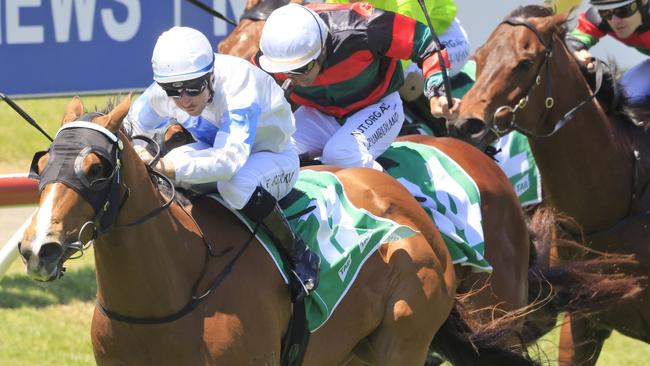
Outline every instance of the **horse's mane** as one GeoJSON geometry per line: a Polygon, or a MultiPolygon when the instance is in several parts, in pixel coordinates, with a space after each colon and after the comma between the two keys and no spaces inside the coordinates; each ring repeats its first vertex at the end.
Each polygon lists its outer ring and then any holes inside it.
{"type": "MultiPolygon", "coordinates": [[[[643,126],[647,129],[650,128],[650,98],[640,103],[638,102],[633,103],[624,96],[621,84],[617,81],[619,76],[618,66],[614,60],[609,60],[601,66],[605,68],[603,74],[603,82],[601,88],[598,92],[596,97],[601,106],[609,117],[619,119],[624,123],[633,123],[636,125],[643,126]]],[[[544,17],[552,16],[553,12],[550,8],[538,5],[525,5],[516,8],[506,16],[506,18],[517,17],[523,18],[544,17]]],[[[570,19],[555,26],[554,33],[563,41],[568,30],[567,23],[570,19]]],[[[585,67],[581,65],[581,70],[585,78],[593,90],[595,83],[595,73],[587,71],[585,67]]]]}

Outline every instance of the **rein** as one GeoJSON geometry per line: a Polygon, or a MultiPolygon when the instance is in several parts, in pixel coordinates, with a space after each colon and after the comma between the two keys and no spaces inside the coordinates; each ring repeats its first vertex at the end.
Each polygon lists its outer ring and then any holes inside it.
{"type": "MultiPolygon", "coordinates": [[[[189,212],[180,206],[184,213],[188,215],[198,230],[206,252],[204,262],[199,276],[192,287],[190,299],[183,308],[169,315],[158,317],[135,317],[126,315],[113,311],[108,308],[98,300],[96,302],[97,307],[104,315],[110,319],[133,324],[160,324],[172,322],[186,315],[193,310],[220,285],[232,270],[235,264],[252,241],[257,231],[257,225],[247,241],[217,276],[210,287],[201,294],[197,295],[198,287],[205,277],[210,258],[220,257],[232,249],[227,248],[219,254],[215,254],[213,246],[208,242],[200,227],[189,212]]],[[[166,182],[171,190],[171,197],[162,205],[150,211],[146,214],[130,223],[118,226],[111,226],[115,228],[125,228],[139,225],[169,208],[174,200],[176,192],[174,185],[170,178],[156,171],[152,168],[156,163],[160,154],[160,148],[159,144],[149,137],[139,135],[132,138],[137,139],[141,139],[154,144],[156,151],[154,158],[147,166],[149,174],[154,175],[166,182]]]]}
{"type": "MultiPolygon", "coordinates": [[[[550,76],[550,60],[552,56],[553,37],[547,45],[540,31],[524,18],[514,17],[505,20],[500,24],[508,24],[514,26],[523,26],[534,32],[537,38],[545,46],[544,59],[537,72],[534,83],[530,85],[524,97],[521,98],[515,107],[503,106],[497,108],[489,125],[488,130],[499,136],[515,130],[528,137],[537,138],[546,138],[552,136],[574,118],[576,113],[589,102],[595,98],[602,85],[603,77],[603,62],[597,59],[595,67],[595,85],[591,95],[585,98],[563,115],[555,124],[553,130],[545,134],[539,134],[519,126],[516,122],[516,112],[525,108],[529,100],[529,96],[533,89],[541,84],[541,73],[546,65],[546,87],[545,110],[539,121],[546,118],[550,110],[555,104],[552,95],[552,80],[550,76]],[[510,123],[504,129],[500,129],[494,122],[498,113],[504,111],[511,113],[512,117],[510,123]]],[[[646,217],[650,217],[650,212],[644,212],[632,214],[634,207],[640,197],[635,190],[639,181],[638,162],[640,158],[637,151],[633,150],[633,184],[632,205],[629,213],[619,221],[608,228],[584,234],[588,241],[593,241],[613,234],[629,222],[646,217]]]]}
{"type": "Polygon", "coordinates": [[[554,128],[550,132],[543,134],[539,134],[518,125],[516,121],[516,112],[523,109],[527,106],[531,92],[537,87],[541,85],[541,76],[542,70],[546,70],[546,95],[544,105],[545,109],[542,115],[537,121],[541,121],[547,118],[550,111],[555,105],[555,101],[552,95],[551,61],[554,37],[551,37],[550,41],[546,43],[541,33],[535,26],[525,19],[520,17],[513,17],[505,20],[500,24],[507,24],[513,26],[524,26],[533,32],[544,47],[544,58],[538,69],[534,80],[529,86],[525,94],[514,107],[506,105],[501,106],[494,111],[493,118],[489,122],[487,130],[495,133],[498,137],[513,131],[517,131],[528,137],[539,138],[546,138],[553,135],[562,128],[570,121],[574,119],[576,113],[589,102],[593,100],[600,89],[602,85],[603,74],[602,67],[596,66],[596,78],[595,87],[592,93],[567,112],[554,124],[554,128]],[[512,116],[510,121],[505,128],[500,128],[495,122],[497,115],[505,111],[512,116]]]}

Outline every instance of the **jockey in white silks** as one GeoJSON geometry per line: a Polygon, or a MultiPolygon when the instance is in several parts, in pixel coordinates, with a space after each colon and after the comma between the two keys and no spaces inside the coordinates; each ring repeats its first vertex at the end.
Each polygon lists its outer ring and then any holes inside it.
{"type": "MultiPolygon", "coordinates": [[[[248,217],[266,228],[280,250],[287,257],[298,280],[292,281],[292,292],[294,299],[304,296],[318,285],[319,259],[292,230],[276,202],[290,192],[299,175],[299,161],[292,136],[295,131],[295,121],[289,104],[284,97],[283,91],[270,76],[243,59],[214,53],[209,41],[200,31],[186,27],[174,27],[159,36],[153,52],[152,63],[155,80],[131,106],[126,122],[131,125],[133,134],[147,134],[177,121],[192,134],[196,142],[173,149],[156,164],[155,169],[173,179],[177,186],[187,188],[197,185],[213,185],[212,190],[218,191],[230,208],[240,210],[248,217]]],[[[145,149],[138,146],[137,150],[144,162],[150,162],[153,158],[145,149]]]]}

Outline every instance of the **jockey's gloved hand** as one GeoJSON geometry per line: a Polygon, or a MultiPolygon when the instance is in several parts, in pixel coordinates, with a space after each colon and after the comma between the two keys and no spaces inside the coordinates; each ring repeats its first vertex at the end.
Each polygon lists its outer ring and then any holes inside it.
{"type": "Polygon", "coordinates": [[[580,64],[584,66],[589,71],[593,71],[595,67],[595,59],[594,57],[588,50],[584,49],[579,49],[581,50],[574,51],[574,56],[580,64]]]}
{"type": "Polygon", "coordinates": [[[441,72],[440,72],[428,77],[425,83],[424,94],[430,101],[430,111],[433,116],[437,118],[443,118],[449,120],[453,120],[457,118],[460,105],[460,99],[456,98],[452,98],[452,105],[450,109],[446,95],[446,90],[441,72]]]}
{"type": "MultiPolygon", "coordinates": [[[[163,157],[159,159],[153,169],[163,174],[173,180],[175,179],[175,167],[172,161],[163,157]]],[[[133,145],[134,149],[144,163],[148,165],[152,160],[153,162],[153,157],[145,147],[138,145],[133,145]]]]}
{"type": "Polygon", "coordinates": [[[460,103],[460,99],[456,98],[452,98],[453,107],[449,108],[448,101],[446,96],[435,97],[435,96],[429,99],[430,107],[430,112],[434,117],[439,118],[443,118],[447,120],[453,120],[457,119],[459,113],[460,103]]]}
{"type": "Polygon", "coordinates": [[[148,165],[153,159],[153,157],[149,151],[143,146],[139,145],[133,145],[133,147],[136,152],[140,158],[144,163],[148,165]]]}
{"type": "MultiPolygon", "coordinates": [[[[173,163],[170,159],[165,158],[161,158],[156,164],[154,167],[155,170],[163,174],[168,177],[173,181],[175,181],[175,167],[173,163]]],[[[179,182],[175,182],[176,184],[179,182]]]]}

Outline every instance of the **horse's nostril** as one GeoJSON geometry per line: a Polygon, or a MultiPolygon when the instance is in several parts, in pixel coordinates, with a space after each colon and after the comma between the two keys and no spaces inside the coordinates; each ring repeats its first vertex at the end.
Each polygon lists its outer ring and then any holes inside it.
{"type": "Polygon", "coordinates": [[[483,134],[486,128],[486,124],[482,120],[475,118],[466,119],[461,125],[460,128],[462,135],[468,137],[473,137],[478,135],[483,134]]]}
{"type": "Polygon", "coordinates": [[[59,260],[63,252],[63,249],[61,245],[57,243],[45,243],[41,248],[39,252],[39,256],[41,261],[45,263],[51,263],[59,260]]]}

